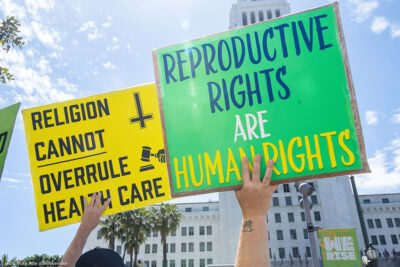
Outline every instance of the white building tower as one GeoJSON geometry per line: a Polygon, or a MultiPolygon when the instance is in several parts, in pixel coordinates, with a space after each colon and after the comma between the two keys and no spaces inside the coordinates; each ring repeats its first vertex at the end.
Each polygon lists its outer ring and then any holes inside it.
{"type": "Polygon", "coordinates": [[[232,5],[230,12],[230,20],[229,29],[233,29],[239,27],[248,25],[274,18],[282,16],[290,13],[290,5],[288,0],[236,0],[236,3],[232,5]]]}

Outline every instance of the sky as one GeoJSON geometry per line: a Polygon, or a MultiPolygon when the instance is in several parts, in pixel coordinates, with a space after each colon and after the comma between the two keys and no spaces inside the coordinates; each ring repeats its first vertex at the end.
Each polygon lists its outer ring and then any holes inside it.
{"type": "MultiPolygon", "coordinates": [[[[121,0],[107,1],[103,0],[89,1],[22,0],[18,1],[0,0],[0,19],[14,15],[21,23],[21,33],[26,43],[22,50],[11,49],[8,54],[0,53],[0,64],[8,66],[16,80],[6,85],[0,83],[0,108],[22,101],[22,109],[116,90],[154,81],[151,50],[156,48],[227,30],[229,22],[229,9],[235,0],[121,0]]],[[[359,194],[384,193],[400,193],[400,24],[400,1],[392,0],[339,0],[345,37],[363,130],[369,164],[372,172],[355,177],[359,194]]],[[[38,231],[25,137],[21,114],[19,112],[0,185],[0,253],[19,258],[36,254],[63,254],[72,239],[78,225],[73,225],[42,232],[38,231]]],[[[331,3],[324,0],[290,0],[292,13],[331,3]]],[[[218,200],[217,193],[179,200],[184,202],[218,200]]]]}

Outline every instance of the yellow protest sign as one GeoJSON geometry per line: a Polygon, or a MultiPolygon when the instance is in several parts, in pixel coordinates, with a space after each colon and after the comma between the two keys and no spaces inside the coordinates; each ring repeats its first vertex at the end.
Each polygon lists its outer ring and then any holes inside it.
{"type": "Polygon", "coordinates": [[[112,214],[170,200],[170,191],[165,160],[164,146],[155,84],[149,84],[123,90],[24,110],[23,114],[36,206],[38,222],[40,231],[75,223],[80,221],[83,208],[83,197],[90,197],[93,193],[101,191],[103,196],[102,202],[111,197],[111,203],[104,215],[112,214]]]}

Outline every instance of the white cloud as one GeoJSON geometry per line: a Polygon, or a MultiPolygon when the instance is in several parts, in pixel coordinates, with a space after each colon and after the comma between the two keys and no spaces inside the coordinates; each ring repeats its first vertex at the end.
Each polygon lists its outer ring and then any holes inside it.
{"type": "Polygon", "coordinates": [[[107,69],[115,69],[116,68],[115,65],[114,66],[111,62],[107,61],[109,62],[102,63],[103,67],[107,69]]]}
{"type": "Polygon", "coordinates": [[[57,79],[57,85],[63,88],[67,92],[76,92],[78,89],[76,85],[68,82],[65,78],[61,78],[57,79]]]}
{"type": "Polygon", "coordinates": [[[43,57],[41,57],[41,58],[37,64],[36,64],[38,68],[42,74],[48,74],[52,73],[52,69],[50,65],[50,62],[43,57]]]}
{"type": "Polygon", "coordinates": [[[95,40],[99,38],[103,35],[99,30],[96,25],[94,21],[88,21],[83,24],[77,32],[87,32],[88,34],[88,39],[91,40],[95,40]]]}
{"type": "Polygon", "coordinates": [[[392,24],[391,29],[391,36],[393,39],[396,38],[400,37],[400,24],[392,24]]]}
{"type": "Polygon", "coordinates": [[[22,181],[18,179],[12,178],[7,178],[5,177],[1,179],[2,181],[10,183],[22,183],[22,181]]]}
{"type": "Polygon", "coordinates": [[[19,20],[21,20],[25,18],[26,16],[26,9],[23,7],[19,5],[14,3],[10,0],[4,0],[0,1],[0,9],[4,16],[14,16],[19,20]]]}
{"type": "Polygon", "coordinates": [[[370,125],[376,125],[378,122],[378,112],[370,110],[369,110],[365,112],[365,119],[367,124],[370,125]]]}
{"type": "Polygon", "coordinates": [[[386,28],[388,28],[390,24],[388,20],[384,17],[383,16],[379,17],[375,17],[371,25],[371,28],[372,32],[379,34],[383,32],[386,28]]]}
{"type": "Polygon", "coordinates": [[[393,123],[400,124],[400,113],[398,114],[393,115],[392,120],[393,123]]]}
{"type": "Polygon", "coordinates": [[[112,39],[111,46],[108,46],[106,49],[109,51],[113,51],[118,50],[121,46],[119,44],[119,39],[116,37],[112,37],[112,39]]]}
{"type": "Polygon", "coordinates": [[[360,190],[363,194],[372,193],[383,193],[398,192],[400,188],[400,138],[394,140],[389,143],[388,147],[381,150],[376,151],[375,155],[368,160],[371,169],[371,173],[367,174],[358,175],[358,186],[360,190]]]}
{"type": "Polygon", "coordinates": [[[35,21],[34,20],[31,24],[33,31],[34,32],[36,37],[45,45],[51,48],[59,50],[62,50],[62,47],[58,46],[57,44],[60,40],[61,42],[60,34],[56,31],[48,29],[47,27],[42,24],[35,21]]]}
{"type": "Polygon", "coordinates": [[[373,11],[378,8],[379,4],[377,0],[366,1],[364,0],[349,0],[349,1],[353,6],[353,12],[356,17],[356,21],[359,22],[365,21],[365,20],[369,19],[373,11]]]}
{"type": "Polygon", "coordinates": [[[102,26],[105,28],[107,28],[111,26],[111,23],[109,22],[105,22],[107,23],[103,23],[102,26]]]}
{"type": "Polygon", "coordinates": [[[184,30],[188,30],[190,28],[190,24],[188,20],[184,20],[180,22],[181,28],[184,30]]]}
{"type": "Polygon", "coordinates": [[[37,13],[39,9],[42,9],[47,10],[51,9],[55,6],[55,2],[52,0],[25,0],[25,4],[27,8],[28,12],[30,12],[32,15],[37,16],[37,13]]]}

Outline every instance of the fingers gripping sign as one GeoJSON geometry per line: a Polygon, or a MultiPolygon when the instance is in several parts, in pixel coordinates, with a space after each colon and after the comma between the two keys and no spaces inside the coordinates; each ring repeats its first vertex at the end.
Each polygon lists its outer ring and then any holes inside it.
{"type": "Polygon", "coordinates": [[[278,185],[270,185],[274,161],[269,159],[267,166],[267,170],[261,182],[260,175],[261,155],[256,155],[254,159],[253,173],[250,175],[248,158],[245,156],[242,160],[242,174],[243,184],[241,189],[235,191],[236,197],[240,205],[243,214],[243,218],[247,218],[255,216],[264,216],[267,214],[270,204],[273,192],[275,191],[278,185]]]}

